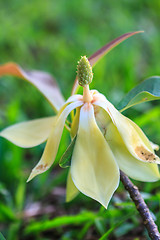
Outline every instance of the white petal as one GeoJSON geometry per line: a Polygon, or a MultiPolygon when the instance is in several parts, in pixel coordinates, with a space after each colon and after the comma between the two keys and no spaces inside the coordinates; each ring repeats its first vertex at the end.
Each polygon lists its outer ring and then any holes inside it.
{"type": "Polygon", "coordinates": [[[103,206],[107,208],[109,202],[114,192],[118,186],[119,182],[119,170],[109,146],[105,140],[95,121],[94,115],[94,111],[93,107],[90,103],[86,103],[80,110],[80,117],[79,128],[76,141],[71,163],[71,174],[73,181],[75,185],[81,192],[90,197],[100,202],[103,206]]]}
{"type": "Polygon", "coordinates": [[[72,179],[71,176],[70,169],[69,171],[67,180],[66,195],[66,202],[68,202],[72,200],[76,197],[79,192],[75,185],[74,184],[72,179]]]}
{"type": "Polygon", "coordinates": [[[83,96],[79,94],[75,94],[77,95],[73,95],[68,98],[66,102],[67,103],[69,103],[79,101],[83,101],[83,96]]]}
{"type": "Polygon", "coordinates": [[[74,109],[82,105],[82,103],[81,101],[77,102],[79,101],[72,103],[66,107],[58,118],[53,129],[52,130],[47,142],[45,149],[41,158],[37,165],[35,167],[32,171],[27,181],[29,181],[37,175],[44,172],[48,170],[53,163],[55,159],[58,149],[61,137],[66,119],[69,113],[74,109]]]}
{"type": "Polygon", "coordinates": [[[145,135],[142,131],[136,124],[126,117],[121,114],[107,99],[104,101],[96,101],[94,104],[101,107],[107,111],[118,130],[123,140],[131,154],[136,158],[141,161],[146,162],[160,163],[160,161],[159,157],[155,155],[154,151],[149,141],[145,135]]]}
{"type": "Polygon", "coordinates": [[[118,164],[120,169],[124,172],[130,177],[137,180],[144,181],[155,181],[159,180],[160,176],[157,164],[153,163],[148,163],[137,160],[128,150],[124,142],[117,129],[113,123],[110,123],[108,126],[105,137],[113,153],[118,164]]]}
{"type": "Polygon", "coordinates": [[[16,145],[20,147],[27,148],[33,147],[38,145],[46,141],[54,125],[56,120],[56,116],[54,117],[50,117],[39,119],[29,121],[16,124],[6,128],[5,129],[1,131],[0,135],[10,141],[16,145]]]}
{"type": "Polygon", "coordinates": [[[70,96],[67,101],[63,104],[58,113],[58,117],[68,105],[73,102],[81,102],[82,103],[81,106],[83,103],[83,96],[79,94],[71,96],[70,96]]]}

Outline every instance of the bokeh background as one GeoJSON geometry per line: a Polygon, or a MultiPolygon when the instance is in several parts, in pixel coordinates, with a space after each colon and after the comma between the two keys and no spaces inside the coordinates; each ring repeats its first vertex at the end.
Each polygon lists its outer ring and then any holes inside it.
{"type": "MultiPolygon", "coordinates": [[[[89,56],[108,42],[127,32],[141,30],[145,32],[132,37],[114,49],[97,64],[94,69],[94,78],[91,88],[95,88],[104,94],[110,101],[116,105],[126,93],[143,80],[154,75],[160,75],[160,1],[154,0],[129,0],[113,1],[101,0],[97,1],[89,0],[76,1],[72,0],[48,0],[44,1],[36,0],[31,1],[17,0],[0,0],[0,64],[10,61],[15,61],[26,69],[37,69],[49,72],[55,77],[65,98],[69,97],[76,74],[76,66],[80,56],[85,55],[89,56]]],[[[0,230],[7,240],[26,240],[30,239],[41,240],[58,239],[67,240],[84,239],[88,240],[101,239],[148,239],[147,234],[133,204],[121,184],[114,195],[107,211],[97,203],[81,194],[70,203],[65,203],[65,186],[68,169],[60,169],[56,163],[48,172],[37,177],[31,182],[26,184],[27,177],[41,156],[45,144],[28,150],[18,148],[4,139],[0,139],[0,230]],[[108,238],[102,236],[108,232],[108,238]]],[[[2,78],[0,82],[0,125],[1,129],[12,124],[26,120],[53,115],[53,111],[48,103],[39,92],[27,83],[17,78],[7,76],[2,78]]],[[[125,115],[135,121],[145,132],[153,142],[160,144],[160,101],[142,104],[125,111],[125,115]]],[[[151,183],[143,183],[134,181],[140,189],[152,212],[158,226],[160,227],[160,218],[159,207],[160,201],[159,182],[151,183]]],[[[65,130],[58,155],[57,162],[69,143],[69,137],[65,130]]]]}

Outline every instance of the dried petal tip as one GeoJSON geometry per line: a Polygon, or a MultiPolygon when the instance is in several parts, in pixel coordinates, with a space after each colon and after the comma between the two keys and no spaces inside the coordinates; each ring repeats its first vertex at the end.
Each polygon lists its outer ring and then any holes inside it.
{"type": "Polygon", "coordinates": [[[93,77],[92,68],[86,56],[82,56],[80,60],[79,62],[78,60],[77,73],[78,81],[79,85],[83,86],[88,85],[92,82],[93,77]]]}

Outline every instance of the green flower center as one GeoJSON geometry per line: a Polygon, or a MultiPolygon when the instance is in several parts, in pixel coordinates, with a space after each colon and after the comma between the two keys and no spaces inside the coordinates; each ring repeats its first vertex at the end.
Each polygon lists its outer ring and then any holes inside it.
{"type": "Polygon", "coordinates": [[[86,56],[82,56],[80,60],[78,61],[77,70],[78,83],[83,87],[90,84],[92,81],[93,77],[92,68],[86,56]]]}

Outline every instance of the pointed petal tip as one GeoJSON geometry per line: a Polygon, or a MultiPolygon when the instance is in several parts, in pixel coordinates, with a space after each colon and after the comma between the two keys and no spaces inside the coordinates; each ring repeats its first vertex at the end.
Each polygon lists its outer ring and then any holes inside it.
{"type": "Polygon", "coordinates": [[[26,183],[30,182],[30,181],[34,178],[30,176],[32,175],[30,175],[27,180],[26,183]]]}
{"type": "Polygon", "coordinates": [[[28,183],[30,181],[36,176],[47,171],[50,167],[51,166],[46,163],[43,163],[41,159],[40,161],[31,172],[31,173],[27,181],[28,183]]]}
{"type": "Polygon", "coordinates": [[[142,33],[146,31],[143,30],[139,30],[141,31],[137,31],[134,33],[142,33]]]}
{"type": "Polygon", "coordinates": [[[32,171],[28,178],[26,182],[28,183],[29,182],[38,174],[34,174],[33,171],[32,171]]]}
{"type": "Polygon", "coordinates": [[[71,201],[78,195],[79,191],[76,187],[72,179],[70,169],[68,175],[67,179],[66,192],[66,202],[70,202],[71,201]]]}
{"type": "Polygon", "coordinates": [[[74,190],[73,188],[70,193],[69,191],[70,190],[66,191],[66,195],[65,202],[67,203],[71,202],[74,198],[76,198],[79,193],[79,191],[75,186],[74,184],[74,190]]]}
{"type": "Polygon", "coordinates": [[[69,198],[68,198],[66,194],[65,202],[67,203],[71,202],[74,198],[75,197],[71,198],[73,197],[69,198]]]}
{"type": "Polygon", "coordinates": [[[42,173],[46,172],[46,171],[50,168],[42,164],[40,165],[38,164],[32,171],[28,179],[27,178],[27,182],[31,181],[33,178],[42,173]]]}
{"type": "Polygon", "coordinates": [[[66,195],[65,202],[68,203],[69,201],[67,198],[67,197],[66,195]]]}

